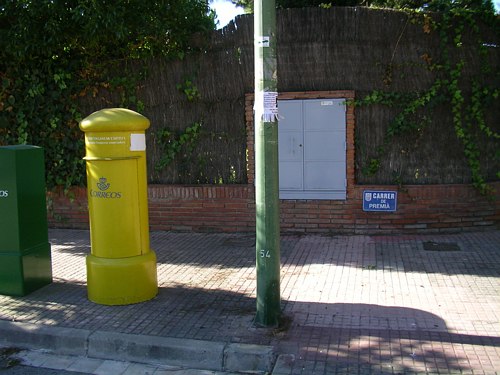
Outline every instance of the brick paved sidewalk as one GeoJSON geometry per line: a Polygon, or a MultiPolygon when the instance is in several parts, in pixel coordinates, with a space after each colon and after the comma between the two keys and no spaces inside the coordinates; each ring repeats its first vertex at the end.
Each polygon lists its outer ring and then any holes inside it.
{"type": "Polygon", "coordinates": [[[283,327],[276,329],[257,329],[252,326],[255,309],[254,236],[241,234],[208,234],[151,232],[151,245],[158,257],[159,296],[149,302],[128,306],[101,306],[88,301],[86,297],[85,256],[90,252],[88,231],[51,230],[54,283],[22,298],[0,296],[0,319],[52,326],[80,328],[101,331],[226,342],[274,345],[280,355],[273,374],[345,374],[450,373],[496,374],[500,369],[500,231],[428,236],[283,236],[281,248],[282,270],[283,327]]]}

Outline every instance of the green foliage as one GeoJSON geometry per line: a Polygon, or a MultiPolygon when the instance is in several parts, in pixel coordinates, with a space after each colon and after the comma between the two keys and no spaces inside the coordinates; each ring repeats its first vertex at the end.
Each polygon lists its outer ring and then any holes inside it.
{"type": "Polygon", "coordinates": [[[176,87],[179,91],[185,95],[189,102],[193,102],[199,99],[200,98],[200,94],[197,87],[194,84],[191,79],[186,78],[182,83],[176,85],[176,87]]]}
{"type": "Polygon", "coordinates": [[[443,84],[450,103],[453,116],[453,122],[456,136],[463,143],[464,153],[471,171],[473,185],[483,194],[491,193],[491,187],[487,184],[483,174],[480,161],[481,149],[479,137],[481,133],[493,140],[499,139],[499,135],[491,130],[486,124],[484,114],[495,98],[495,93],[498,93],[499,73],[491,74],[491,68],[484,58],[481,75],[477,75],[472,84],[472,91],[470,96],[466,97],[462,90],[463,84],[462,73],[466,64],[463,59],[453,63],[450,57],[448,41],[453,40],[452,45],[459,50],[462,46],[462,38],[465,29],[471,30],[477,37],[478,50],[484,55],[488,53],[484,50],[484,43],[479,37],[479,28],[474,17],[478,18],[482,15],[483,21],[489,23],[498,30],[500,26],[498,20],[492,17],[490,12],[481,13],[453,7],[449,7],[449,11],[444,14],[441,23],[440,33],[443,52],[443,58],[442,69],[445,74],[443,84]],[[480,80],[483,84],[479,85],[480,80]]]}
{"type": "Polygon", "coordinates": [[[368,0],[364,5],[376,7],[380,7],[398,9],[409,9],[430,11],[437,12],[448,12],[451,8],[477,11],[482,12],[489,12],[494,13],[494,8],[492,0],[433,0],[429,1],[425,0],[368,0]]]}
{"type": "Polygon", "coordinates": [[[185,155],[191,154],[193,151],[199,138],[201,127],[201,123],[197,122],[189,126],[182,132],[176,134],[166,128],[165,128],[157,133],[158,143],[163,150],[162,157],[157,163],[155,167],[156,171],[160,171],[171,163],[181,151],[185,151],[185,155]]]}
{"type": "Polygon", "coordinates": [[[46,181],[48,186],[62,185],[68,187],[68,180],[73,184],[80,184],[84,182],[83,162],[81,158],[83,143],[78,124],[80,117],[75,105],[70,101],[74,84],[69,73],[46,66],[32,67],[24,67],[10,71],[11,74],[18,74],[16,78],[3,76],[3,84],[0,96],[0,144],[32,144],[44,147],[47,173],[46,181]]]}
{"type": "Polygon", "coordinates": [[[42,146],[45,150],[47,181],[48,189],[61,184],[65,187],[84,184],[84,167],[81,157],[84,152],[82,132],[77,128],[82,116],[79,109],[79,102],[85,95],[95,95],[102,89],[119,92],[122,105],[141,111],[145,108],[136,95],[138,83],[142,76],[131,75],[127,61],[157,56],[174,59],[180,58],[194,49],[193,44],[197,35],[214,29],[214,17],[210,12],[206,0],[163,0],[153,1],[133,0],[117,1],[71,0],[4,0],[0,7],[0,145],[26,143],[42,146]]]}
{"type": "MultiPolygon", "coordinates": [[[[280,9],[292,8],[315,7],[319,7],[327,9],[333,6],[363,6],[381,8],[404,9],[423,10],[437,12],[447,12],[451,8],[472,10],[494,14],[494,6],[492,0],[433,0],[429,1],[425,0],[335,0],[328,2],[321,0],[275,0],[276,7],[280,9]]],[[[230,0],[234,4],[244,8],[247,13],[252,13],[254,8],[254,0],[230,0]]]]}
{"type": "Polygon", "coordinates": [[[175,173],[175,177],[180,183],[195,184],[231,184],[242,183],[237,174],[237,170],[234,164],[234,160],[229,156],[224,163],[220,161],[220,153],[225,154],[224,148],[241,142],[241,136],[246,137],[244,133],[239,136],[223,131],[219,132],[205,130],[201,121],[193,123],[181,131],[173,131],[165,127],[154,134],[156,144],[159,148],[160,159],[156,161],[154,167],[156,174],[151,178],[160,180],[163,173],[170,174],[175,173]]]}
{"type": "MultiPolygon", "coordinates": [[[[462,88],[468,86],[461,75],[466,65],[465,60],[452,61],[450,48],[460,49],[463,45],[462,41],[464,30],[471,30],[477,38],[477,49],[481,56],[486,57],[488,53],[479,35],[479,28],[476,22],[478,18],[498,31],[500,22],[488,12],[471,11],[451,5],[442,16],[440,22],[430,22],[429,17],[424,16],[422,25],[425,34],[434,30],[439,31],[442,55],[440,62],[432,62],[432,58],[427,53],[422,56],[429,70],[436,73],[436,78],[430,89],[422,93],[403,94],[392,92],[374,91],[361,100],[356,101],[354,105],[366,105],[381,104],[402,109],[389,125],[382,145],[377,148],[376,155],[370,157],[362,172],[370,176],[378,172],[387,149],[395,136],[412,132],[421,133],[430,121],[429,117],[426,113],[431,112],[437,104],[448,103],[451,109],[455,134],[462,143],[464,151],[471,173],[473,185],[483,194],[488,194],[491,190],[483,175],[480,161],[482,150],[479,137],[485,136],[494,141],[500,139],[500,135],[492,130],[486,123],[485,116],[487,109],[497,101],[500,95],[499,83],[500,74],[494,71],[488,63],[488,59],[484,58],[481,70],[474,78],[470,95],[465,95],[462,88]]],[[[494,156],[496,161],[500,161],[500,152],[494,156]]],[[[383,81],[387,84],[386,77],[383,81]]],[[[500,170],[496,175],[500,176],[500,170]]]]}

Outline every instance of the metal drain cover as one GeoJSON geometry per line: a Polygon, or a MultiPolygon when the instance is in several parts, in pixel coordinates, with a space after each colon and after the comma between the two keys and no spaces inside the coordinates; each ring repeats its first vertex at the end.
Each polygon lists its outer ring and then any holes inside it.
{"type": "Polygon", "coordinates": [[[232,237],[225,240],[224,241],[222,245],[224,246],[231,247],[254,247],[255,245],[255,239],[252,235],[252,237],[232,237]]]}
{"type": "Polygon", "coordinates": [[[426,241],[427,242],[423,242],[423,246],[424,250],[429,251],[459,251],[461,250],[457,243],[446,242],[442,242],[426,241]]]}

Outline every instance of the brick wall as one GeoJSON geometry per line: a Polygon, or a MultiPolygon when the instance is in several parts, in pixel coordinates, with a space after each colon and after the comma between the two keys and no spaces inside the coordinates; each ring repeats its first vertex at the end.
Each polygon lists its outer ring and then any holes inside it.
{"type": "MultiPolygon", "coordinates": [[[[465,231],[498,227],[500,220],[500,182],[493,185],[497,192],[496,199],[490,200],[480,196],[470,185],[448,185],[406,186],[398,194],[398,210],[392,213],[363,212],[362,207],[362,190],[390,189],[397,190],[397,186],[355,186],[349,190],[347,201],[319,200],[281,200],[281,224],[282,232],[297,232],[335,234],[427,233],[465,231]]],[[[252,185],[200,186],[152,185],[148,188],[149,200],[149,213],[151,230],[238,232],[255,231],[255,219],[254,189],[252,185]]],[[[86,192],[84,188],[73,188],[68,196],[61,191],[49,193],[49,227],[88,229],[88,218],[86,192]]]]}
{"type": "MultiPolygon", "coordinates": [[[[354,109],[348,105],[346,130],[347,152],[347,200],[281,200],[281,232],[293,232],[335,234],[437,233],[474,230],[498,227],[500,220],[500,182],[491,183],[496,192],[494,199],[481,196],[471,185],[407,185],[401,188],[394,186],[357,185],[355,180],[354,109]],[[397,211],[388,213],[362,211],[362,190],[398,190],[398,202],[397,211]]],[[[191,186],[169,185],[150,185],[148,189],[150,230],[180,231],[251,232],[255,230],[254,171],[253,95],[249,94],[246,98],[246,121],[248,152],[248,185],[201,185],[191,186]]],[[[48,194],[49,226],[63,228],[88,228],[88,216],[86,190],[82,188],[74,188],[68,193],[53,191],[48,194]]],[[[323,91],[280,94],[279,99],[354,98],[354,91],[323,91]]]]}

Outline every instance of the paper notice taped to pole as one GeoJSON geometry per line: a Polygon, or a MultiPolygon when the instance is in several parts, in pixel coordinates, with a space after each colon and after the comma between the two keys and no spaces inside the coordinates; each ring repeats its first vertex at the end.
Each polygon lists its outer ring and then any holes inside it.
{"type": "Polygon", "coordinates": [[[273,122],[278,121],[278,113],[277,102],[278,92],[266,92],[262,91],[257,93],[256,94],[254,108],[256,119],[260,119],[265,122],[273,122]]]}

